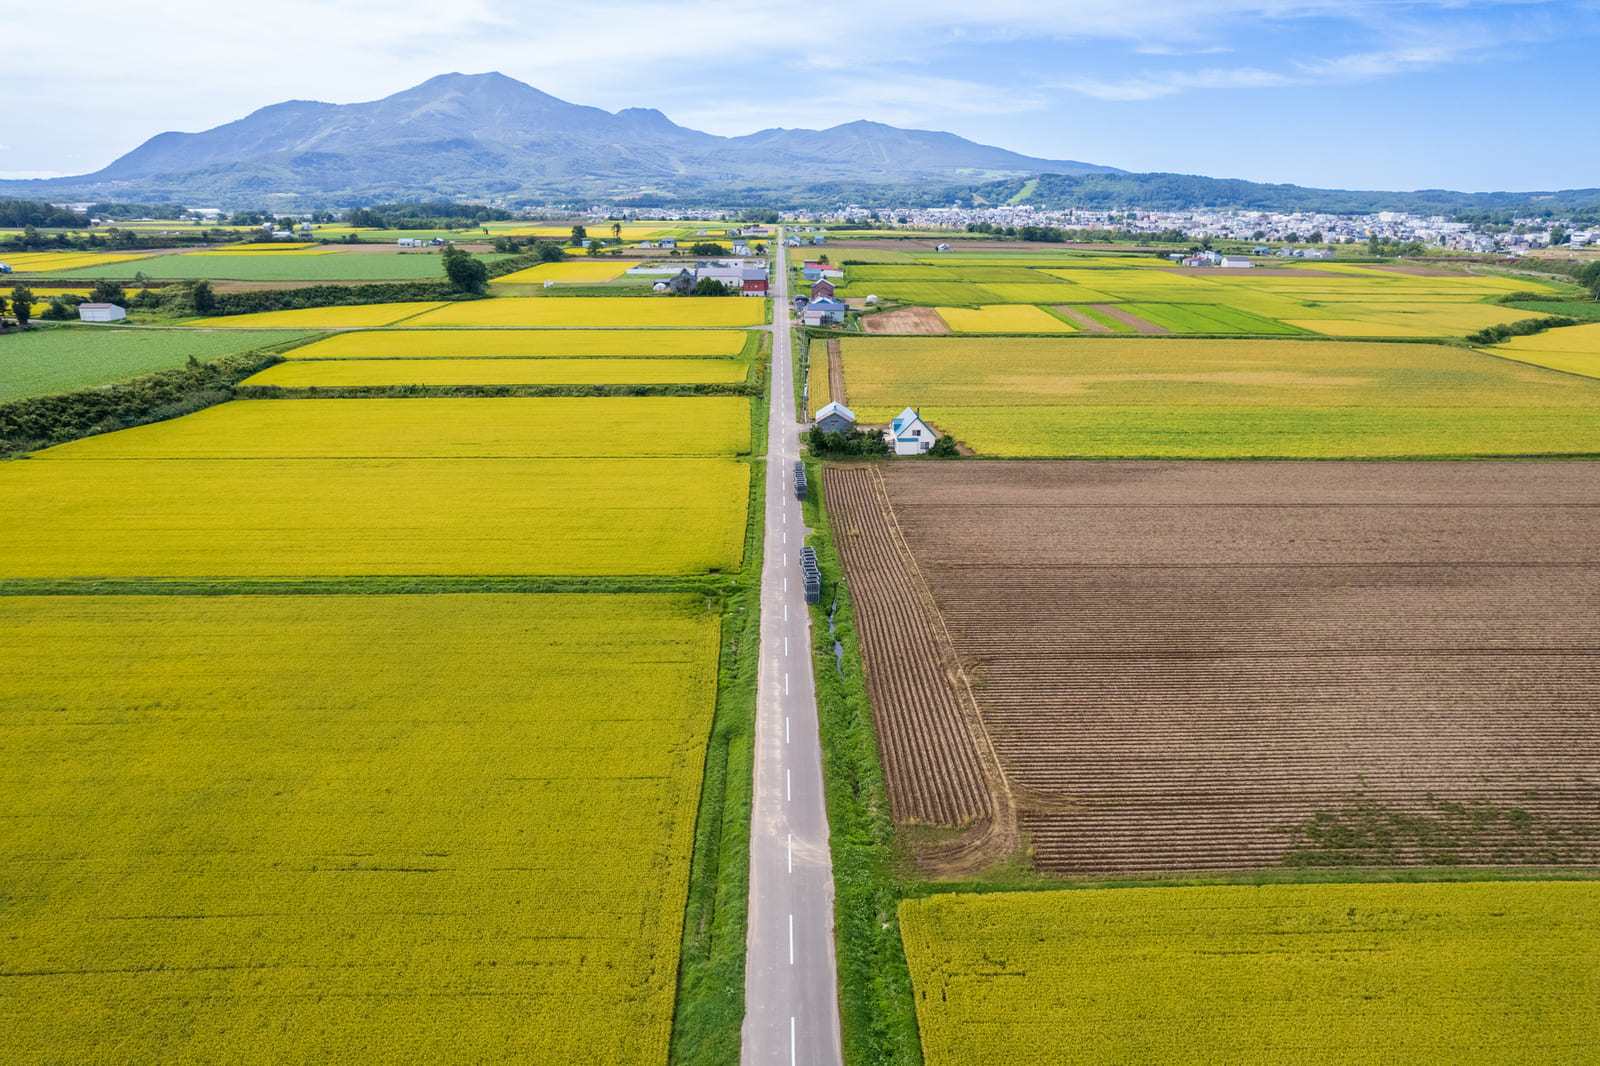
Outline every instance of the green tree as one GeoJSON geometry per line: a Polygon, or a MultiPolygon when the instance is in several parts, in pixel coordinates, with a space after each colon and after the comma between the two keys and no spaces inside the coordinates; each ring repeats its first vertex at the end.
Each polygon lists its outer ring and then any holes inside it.
{"type": "Polygon", "coordinates": [[[448,246],[443,253],[443,268],[446,277],[457,291],[479,295],[483,294],[488,280],[488,269],[485,263],[463,250],[448,246]]]}
{"type": "Polygon", "coordinates": [[[74,317],[73,313],[66,305],[59,296],[54,296],[50,300],[46,310],[41,314],[40,319],[56,321],[69,321],[74,317]]]}
{"type": "Polygon", "coordinates": [[[205,315],[212,313],[216,305],[215,293],[209,280],[203,280],[194,284],[190,292],[192,307],[195,313],[205,315]]]}
{"type": "Polygon", "coordinates": [[[728,255],[729,251],[727,247],[714,242],[703,242],[695,242],[689,249],[690,254],[697,256],[719,257],[728,255]]]}
{"type": "Polygon", "coordinates": [[[7,311],[8,303],[4,293],[0,293],[0,319],[3,319],[7,311]]]}
{"type": "Polygon", "coordinates": [[[19,285],[12,290],[12,298],[13,316],[19,325],[25,327],[29,324],[31,316],[31,307],[34,300],[34,295],[30,288],[19,285]]]}
{"type": "Polygon", "coordinates": [[[620,241],[622,229],[620,222],[613,222],[611,229],[613,238],[620,241]]]}
{"type": "Polygon", "coordinates": [[[940,458],[949,458],[958,456],[959,452],[955,438],[947,433],[940,436],[932,446],[928,454],[933,457],[940,458]]]}
{"type": "Polygon", "coordinates": [[[571,226],[570,237],[570,244],[575,245],[580,245],[587,237],[587,232],[585,227],[580,224],[571,226]]]}
{"type": "Polygon", "coordinates": [[[101,279],[96,281],[88,298],[88,302],[115,304],[121,306],[126,306],[126,294],[123,286],[118,282],[101,279]]]}
{"type": "Polygon", "coordinates": [[[694,296],[724,296],[729,295],[730,291],[722,282],[712,278],[701,278],[696,283],[690,294],[694,296]]]}
{"type": "Polygon", "coordinates": [[[1549,245],[1554,246],[1561,245],[1567,243],[1568,239],[1568,233],[1562,226],[1556,226],[1551,229],[1549,236],[1549,245]]]}

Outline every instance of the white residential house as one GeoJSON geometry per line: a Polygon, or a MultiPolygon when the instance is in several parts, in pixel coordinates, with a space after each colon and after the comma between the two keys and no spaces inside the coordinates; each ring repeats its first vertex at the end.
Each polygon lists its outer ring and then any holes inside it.
{"type": "Polygon", "coordinates": [[[947,243],[941,243],[936,246],[936,251],[943,253],[951,251],[951,246],[947,243]]]}
{"type": "Polygon", "coordinates": [[[422,239],[402,237],[398,239],[397,246],[404,248],[422,247],[426,246],[426,241],[422,239]]]}
{"type": "Polygon", "coordinates": [[[1244,269],[1251,268],[1253,264],[1249,258],[1241,256],[1223,256],[1218,264],[1221,268],[1227,268],[1244,269]]]}
{"type": "Polygon", "coordinates": [[[900,456],[924,454],[930,450],[937,438],[933,431],[920,417],[920,413],[907,406],[891,423],[891,436],[895,454],[900,456]]]}
{"type": "Polygon", "coordinates": [[[80,320],[87,322],[112,322],[126,319],[126,311],[118,305],[107,303],[85,303],[78,305],[80,320]]]}

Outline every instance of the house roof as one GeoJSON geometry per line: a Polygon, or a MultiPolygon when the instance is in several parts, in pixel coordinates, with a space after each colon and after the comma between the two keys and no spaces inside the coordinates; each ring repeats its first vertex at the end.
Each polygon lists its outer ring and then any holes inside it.
{"type": "Polygon", "coordinates": [[[831,414],[838,414],[853,422],[857,419],[853,411],[836,401],[832,401],[816,411],[816,420],[819,421],[831,414]]]}
{"type": "Polygon", "coordinates": [[[847,310],[847,306],[843,302],[832,299],[824,298],[810,301],[809,305],[809,309],[815,311],[840,310],[847,310]]]}
{"type": "Polygon", "coordinates": [[[898,436],[904,429],[908,429],[914,424],[920,424],[925,428],[929,428],[920,418],[920,414],[912,408],[908,406],[892,420],[892,430],[898,436]]]}

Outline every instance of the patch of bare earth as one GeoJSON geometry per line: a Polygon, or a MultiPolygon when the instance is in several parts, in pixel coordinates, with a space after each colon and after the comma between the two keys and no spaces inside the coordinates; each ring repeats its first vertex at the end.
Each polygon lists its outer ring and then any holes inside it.
{"type": "MultiPolygon", "coordinates": [[[[1600,647],[1592,637],[1600,626],[1600,465],[1557,463],[1073,462],[981,463],[892,465],[884,474],[893,525],[911,559],[899,567],[925,584],[975,699],[982,738],[991,738],[1037,866],[1062,874],[1244,868],[1277,865],[1594,864],[1600,861],[1600,647]]],[[[952,652],[904,638],[894,627],[920,611],[899,572],[868,559],[861,519],[834,520],[858,617],[884,619],[880,637],[862,640],[869,678],[950,675],[952,652]]],[[[954,737],[909,714],[903,724],[879,726],[894,738],[893,775],[969,796],[970,780],[932,774],[954,737]]],[[[909,690],[900,707],[934,706],[922,690],[909,690]]],[[[869,684],[877,716],[885,694],[869,684]]]]}
{"type": "Polygon", "coordinates": [[[860,318],[863,332],[870,334],[922,335],[950,334],[950,328],[931,307],[905,307],[860,318]]]}
{"type": "Polygon", "coordinates": [[[823,484],[834,541],[845,564],[891,813],[899,824],[967,829],[961,836],[921,848],[917,857],[926,872],[948,875],[979,870],[1009,858],[1019,844],[1005,780],[994,747],[984,733],[969,686],[939,614],[905,545],[884,494],[881,473],[876,464],[827,468],[823,484]]]}
{"type": "Polygon", "coordinates": [[[1053,310],[1060,314],[1076,325],[1084,332],[1108,334],[1112,332],[1111,328],[1103,323],[1070,307],[1061,305],[1053,305],[1053,310]]]}
{"type": "Polygon", "coordinates": [[[830,399],[848,407],[846,387],[842,358],[841,343],[837,340],[828,340],[827,345],[830,399]]]}
{"type": "Polygon", "coordinates": [[[1131,327],[1136,333],[1153,335],[1160,334],[1169,334],[1170,330],[1166,329],[1112,305],[1102,304],[1098,305],[1088,305],[1092,310],[1106,315],[1131,327]]]}

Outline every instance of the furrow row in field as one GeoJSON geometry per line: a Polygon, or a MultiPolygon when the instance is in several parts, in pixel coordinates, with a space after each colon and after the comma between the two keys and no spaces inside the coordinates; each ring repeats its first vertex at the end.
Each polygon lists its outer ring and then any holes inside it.
{"type": "Polygon", "coordinates": [[[870,665],[866,675],[891,806],[898,821],[934,825],[961,826],[990,812],[990,803],[976,751],[960,710],[953,669],[941,634],[919,598],[884,511],[885,505],[868,468],[829,468],[825,475],[825,492],[838,549],[846,565],[861,645],[870,665]]]}

